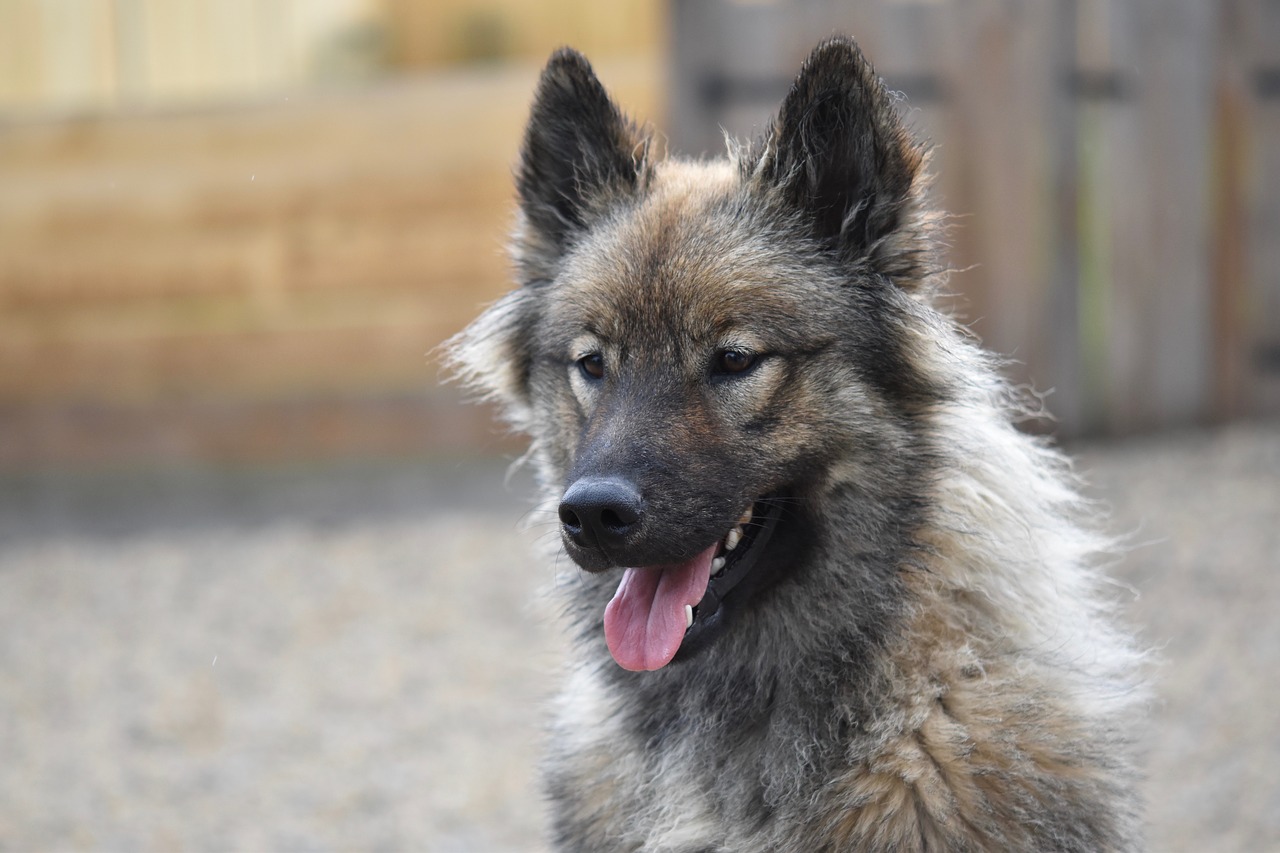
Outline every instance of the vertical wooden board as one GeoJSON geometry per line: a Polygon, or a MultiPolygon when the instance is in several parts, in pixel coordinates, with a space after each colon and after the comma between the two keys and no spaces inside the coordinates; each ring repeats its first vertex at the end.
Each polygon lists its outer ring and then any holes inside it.
{"type": "MultiPolygon", "coordinates": [[[[1082,111],[1081,155],[1087,194],[1082,212],[1083,284],[1091,322],[1102,325],[1103,352],[1088,351],[1086,357],[1093,381],[1101,388],[1106,429],[1124,431],[1136,428],[1143,407],[1142,383],[1143,338],[1140,331],[1144,305],[1139,301],[1144,291],[1135,284],[1147,275],[1145,263],[1150,250],[1148,193],[1134,191],[1144,185],[1141,177],[1144,154],[1139,130],[1138,107],[1140,71],[1136,48],[1138,20],[1132,2],[1090,2],[1080,26],[1090,55],[1082,56],[1081,72],[1112,81],[1112,96],[1088,98],[1082,111]]],[[[1090,342],[1096,346],[1099,330],[1090,342]]]]}
{"type": "Polygon", "coordinates": [[[1215,46],[1213,7],[1198,0],[1134,0],[1138,18],[1136,48],[1140,71],[1138,105],[1142,152],[1138,174],[1144,182],[1137,189],[1150,203],[1143,274],[1136,281],[1117,284],[1138,288],[1142,314],[1138,319],[1144,357],[1140,377],[1143,406],[1138,427],[1194,422],[1207,417],[1211,405],[1210,382],[1212,361],[1209,240],[1212,97],[1212,54],[1215,46]]]}
{"type": "MultiPolygon", "coordinates": [[[[965,239],[970,209],[966,187],[967,151],[948,137],[955,101],[953,69],[947,58],[955,51],[955,8],[949,3],[876,3],[857,6],[855,11],[836,1],[832,6],[847,8],[841,20],[848,22],[890,90],[904,97],[897,105],[911,133],[929,149],[929,177],[931,182],[926,203],[947,215],[949,233],[942,236],[948,243],[938,260],[953,269],[963,266],[964,250],[953,251],[953,241],[965,239]]],[[[963,273],[954,275],[940,305],[964,323],[974,320],[971,300],[972,276],[963,273]]]]}
{"type": "Polygon", "coordinates": [[[1063,421],[1074,425],[1077,405],[1070,370],[1058,370],[1054,353],[1071,350],[1077,329],[1073,312],[1066,313],[1053,292],[1059,223],[1054,205],[1061,148],[1072,141],[1059,138],[1057,110],[1061,109],[1063,69],[1055,67],[1058,8],[1053,4],[1027,4],[986,0],[955,15],[947,55],[949,109],[944,144],[964,152],[947,167],[961,166],[959,194],[965,203],[953,240],[955,266],[969,270],[956,278],[955,288],[965,293],[975,330],[989,347],[1014,359],[1009,371],[1016,381],[1028,381],[1039,390],[1054,390],[1047,407],[1063,421]]]}
{"type": "Polygon", "coordinates": [[[1132,278],[1134,273],[1120,266],[1137,255],[1130,253],[1115,254],[1114,244],[1124,230],[1141,220],[1142,198],[1124,178],[1138,158],[1135,98],[1137,72],[1133,55],[1133,17],[1111,0],[1081,0],[1077,12],[1077,49],[1073,73],[1077,102],[1078,211],[1077,216],[1080,325],[1082,416],[1086,430],[1102,430],[1114,425],[1117,409],[1126,413],[1131,401],[1116,390],[1130,387],[1129,379],[1136,371],[1135,337],[1129,333],[1137,307],[1129,303],[1133,291],[1115,289],[1116,278],[1132,278]]]}
{"type": "MultiPolygon", "coordinates": [[[[954,271],[938,306],[968,325],[976,319],[973,295],[979,292],[981,270],[963,271],[973,253],[965,241],[972,236],[973,212],[969,187],[972,151],[948,135],[955,122],[954,111],[957,107],[955,57],[961,46],[956,43],[956,7],[945,3],[877,3],[858,7],[856,31],[871,55],[877,71],[891,91],[903,96],[898,106],[910,131],[929,151],[929,186],[926,203],[947,216],[946,231],[941,236],[945,243],[938,261],[954,271]]],[[[856,17],[850,12],[845,14],[851,21],[856,17]]]]}
{"type": "Polygon", "coordinates": [[[35,96],[39,82],[39,52],[36,42],[27,36],[38,23],[35,0],[12,0],[6,3],[0,3],[0,107],[9,109],[27,105],[35,96]]]}
{"type": "Polygon", "coordinates": [[[1078,8],[1074,0],[1053,0],[1049,20],[1049,57],[1054,95],[1049,106],[1047,134],[1050,141],[1050,208],[1047,214],[1051,234],[1049,247],[1048,296],[1042,304],[1041,323],[1053,331],[1043,356],[1047,361],[1055,393],[1049,409],[1058,417],[1058,432],[1073,436],[1086,428],[1082,379],[1082,324],[1080,290],[1079,237],[1079,182],[1080,170],[1078,144],[1079,110],[1076,95],[1066,83],[1075,64],[1078,41],[1078,8]]]}
{"type": "Polygon", "coordinates": [[[1242,298],[1245,321],[1243,358],[1247,377],[1247,408],[1251,413],[1280,415],[1280,4],[1272,0],[1240,0],[1240,36],[1235,48],[1243,57],[1248,89],[1246,126],[1245,220],[1246,237],[1245,262],[1247,280],[1242,298]]]}
{"type": "Polygon", "coordinates": [[[672,151],[693,156],[718,156],[724,149],[722,130],[743,140],[758,131],[786,89],[783,37],[786,5],[781,3],[736,4],[723,0],[675,0],[672,7],[671,46],[667,126],[672,151]]]}
{"type": "Polygon", "coordinates": [[[113,17],[110,37],[113,44],[116,80],[115,98],[117,103],[128,105],[145,102],[149,91],[149,67],[145,0],[113,0],[113,17]]]}
{"type": "Polygon", "coordinates": [[[669,37],[667,113],[665,120],[668,143],[674,152],[693,154],[715,150],[705,126],[717,119],[706,106],[701,80],[716,70],[723,48],[717,36],[717,23],[721,13],[719,0],[673,0],[671,6],[671,25],[669,37]]]}
{"type": "Polygon", "coordinates": [[[78,108],[112,103],[115,89],[114,47],[110,38],[113,10],[112,0],[3,0],[0,4],[0,108],[78,108]]]}
{"type": "Polygon", "coordinates": [[[42,42],[44,90],[43,97],[54,103],[77,106],[110,103],[114,89],[114,68],[112,62],[112,46],[106,35],[110,32],[111,8],[106,0],[46,0],[42,5],[42,42]]]}
{"type": "Polygon", "coordinates": [[[764,0],[760,2],[735,2],[731,0],[676,0],[672,3],[668,119],[671,149],[686,154],[717,156],[723,151],[723,130],[739,140],[757,136],[777,109],[809,52],[823,39],[838,34],[853,36],[879,68],[891,54],[880,45],[880,20],[884,7],[882,3],[852,4],[830,0],[764,0]]]}
{"type": "Polygon", "coordinates": [[[1108,428],[1125,432],[1203,420],[1211,411],[1212,342],[1210,261],[1212,122],[1212,55],[1215,47],[1213,10],[1195,0],[1128,0],[1106,4],[1109,50],[1118,78],[1118,100],[1105,102],[1094,112],[1100,132],[1090,153],[1104,177],[1095,213],[1108,224],[1104,243],[1108,252],[1108,428]]]}
{"type": "Polygon", "coordinates": [[[857,32],[866,32],[866,47],[878,72],[890,90],[902,96],[899,107],[904,120],[916,138],[932,150],[931,171],[939,183],[934,186],[931,195],[937,205],[946,210],[949,198],[943,188],[949,186],[951,155],[963,153],[945,143],[945,130],[951,84],[942,60],[951,28],[951,9],[944,4],[900,3],[879,3],[861,10],[857,32]]]}
{"type": "Polygon", "coordinates": [[[1248,392],[1247,355],[1252,346],[1244,303],[1248,288],[1246,260],[1248,241],[1247,181],[1245,175],[1247,159],[1247,121],[1249,94],[1247,50],[1234,50],[1233,45],[1244,45],[1242,3],[1237,0],[1224,0],[1218,5],[1214,68],[1214,89],[1211,246],[1213,371],[1211,384],[1213,413],[1218,420],[1238,416],[1246,409],[1248,392]]]}

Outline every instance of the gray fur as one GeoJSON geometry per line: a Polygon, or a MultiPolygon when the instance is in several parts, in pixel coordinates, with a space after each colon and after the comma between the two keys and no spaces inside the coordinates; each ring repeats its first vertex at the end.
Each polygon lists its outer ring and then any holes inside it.
{"type": "Polygon", "coordinates": [[[987,356],[929,302],[944,275],[936,254],[938,217],[922,206],[925,154],[907,135],[882,86],[852,41],[834,38],[815,49],[770,131],[720,164],[654,158],[644,138],[609,101],[583,58],[566,50],[553,57],[539,85],[519,175],[522,217],[514,243],[521,285],[452,343],[459,372],[502,403],[510,421],[528,434],[549,509],[579,476],[626,476],[644,490],[647,514],[621,554],[591,554],[566,538],[570,555],[588,570],[568,578],[561,589],[576,642],[545,768],[555,843],[562,850],[661,851],[838,850],[1133,850],[1141,848],[1132,751],[1133,725],[1144,695],[1135,674],[1140,660],[1098,591],[1110,542],[1096,532],[1062,456],[1012,427],[1019,405],[987,356]],[[650,565],[685,559],[729,528],[745,501],[780,500],[784,512],[753,584],[729,594],[723,621],[706,629],[707,643],[653,672],[628,672],[615,665],[603,638],[602,613],[619,582],[615,565],[650,565]],[[761,354],[759,366],[743,376],[722,377],[706,366],[728,339],[761,354]],[[577,371],[582,347],[601,354],[608,372],[598,381],[577,371]]]}

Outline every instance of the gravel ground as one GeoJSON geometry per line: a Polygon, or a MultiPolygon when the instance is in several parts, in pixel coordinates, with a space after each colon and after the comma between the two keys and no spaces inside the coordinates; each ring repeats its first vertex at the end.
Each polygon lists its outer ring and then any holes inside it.
{"type": "MultiPolygon", "coordinates": [[[[541,850],[542,812],[535,780],[539,726],[560,653],[552,606],[540,596],[558,568],[533,555],[551,528],[528,515],[524,481],[504,487],[501,465],[404,463],[261,470],[200,470],[34,475],[0,481],[0,850],[541,850]]],[[[1083,448],[1084,468],[1136,545],[1117,570],[1132,616],[1161,660],[1150,740],[1150,833],[1152,850],[1280,850],[1280,687],[1280,423],[1083,448]]]]}

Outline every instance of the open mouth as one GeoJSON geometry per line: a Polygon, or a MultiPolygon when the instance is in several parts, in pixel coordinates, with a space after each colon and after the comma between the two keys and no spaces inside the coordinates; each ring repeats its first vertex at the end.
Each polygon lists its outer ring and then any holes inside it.
{"type": "Polygon", "coordinates": [[[780,515],[777,502],[762,498],[748,506],[725,535],[688,561],[663,565],[627,568],[612,601],[607,606],[604,619],[606,640],[615,661],[626,670],[640,671],[660,669],[672,660],[683,645],[717,625],[722,602],[755,568],[780,515]]]}

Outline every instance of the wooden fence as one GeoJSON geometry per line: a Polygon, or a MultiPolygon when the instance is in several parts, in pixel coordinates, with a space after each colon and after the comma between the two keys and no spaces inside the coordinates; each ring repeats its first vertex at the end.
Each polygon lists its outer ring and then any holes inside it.
{"type": "MultiPolygon", "coordinates": [[[[539,66],[517,65],[403,80],[343,93],[284,94],[221,109],[142,111],[0,124],[0,469],[158,460],[303,459],[331,455],[492,452],[499,432],[487,412],[460,403],[457,389],[439,387],[440,364],[429,353],[510,286],[504,242],[512,214],[511,171],[539,66]]],[[[657,59],[600,63],[620,99],[648,114],[656,114],[657,59]]]]}
{"type": "MultiPolygon", "coordinates": [[[[492,450],[495,435],[485,413],[460,405],[456,392],[440,388],[428,351],[509,286],[502,244],[511,214],[510,171],[537,71],[533,64],[437,74],[326,94],[284,93],[214,109],[146,109],[66,118],[0,121],[0,468],[150,458],[282,459],[334,453],[492,450]]],[[[1227,417],[1280,412],[1280,3],[1275,0],[964,0],[882,0],[862,3],[675,0],[670,9],[670,64],[665,75],[657,59],[597,62],[601,77],[630,112],[665,126],[675,150],[693,153],[721,148],[720,125],[743,136],[766,120],[813,42],[837,29],[855,34],[934,146],[938,202],[958,216],[952,237],[957,305],[990,346],[1017,359],[1016,372],[1045,390],[1063,432],[1128,432],[1227,417]]]]}
{"type": "Polygon", "coordinates": [[[318,86],[350,85],[409,70],[440,69],[471,63],[538,62],[560,44],[571,43],[598,59],[652,57],[664,31],[665,5],[657,0],[445,0],[0,0],[0,113],[60,111],[166,105],[200,106],[318,86]]]}
{"type": "Polygon", "coordinates": [[[961,312],[990,347],[1015,358],[1014,374],[1046,391],[1061,432],[1127,432],[1280,410],[1280,3],[1270,0],[949,0],[881,2],[674,0],[670,137],[674,148],[695,152],[721,149],[720,125],[739,137],[759,130],[812,45],[834,31],[857,37],[892,90],[903,92],[912,122],[935,145],[936,200],[957,217],[951,256],[961,312]]]}

